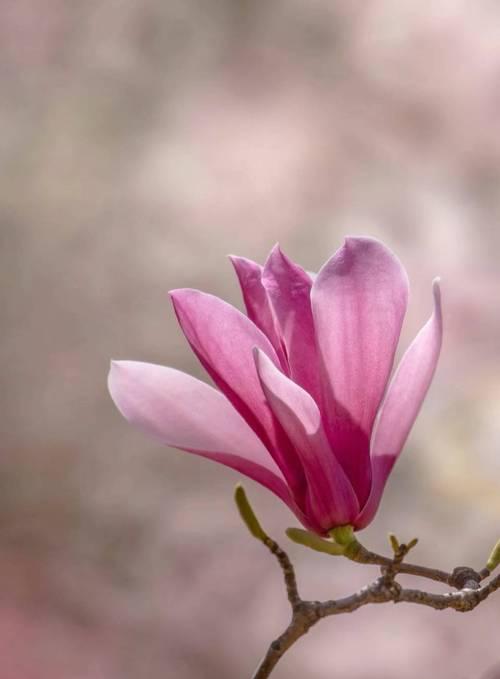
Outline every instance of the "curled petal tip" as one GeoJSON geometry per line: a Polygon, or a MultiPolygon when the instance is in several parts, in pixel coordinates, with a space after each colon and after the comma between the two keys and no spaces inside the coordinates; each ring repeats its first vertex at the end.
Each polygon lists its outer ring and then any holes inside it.
{"type": "Polygon", "coordinates": [[[258,347],[254,346],[252,350],[253,357],[256,371],[257,371],[258,376],[259,375],[261,367],[261,353],[258,347]]]}
{"type": "Polygon", "coordinates": [[[243,272],[250,272],[256,269],[261,269],[260,265],[248,258],[239,255],[229,254],[227,256],[239,278],[243,272]]]}
{"type": "Polygon", "coordinates": [[[346,246],[360,242],[367,242],[382,245],[383,247],[387,247],[380,240],[376,238],[371,236],[349,234],[344,237],[344,246],[346,246]]]}
{"type": "Polygon", "coordinates": [[[168,293],[176,313],[182,312],[185,305],[189,306],[192,301],[201,296],[208,296],[208,294],[192,288],[178,288],[169,291],[168,293]]]}
{"type": "Polygon", "coordinates": [[[112,384],[117,375],[120,371],[123,362],[111,359],[110,362],[109,370],[107,379],[108,387],[111,392],[112,388],[112,384]]]}
{"type": "Polygon", "coordinates": [[[441,280],[440,277],[436,277],[433,281],[432,287],[433,291],[434,302],[435,308],[435,313],[439,319],[439,323],[442,323],[442,318],[441,295],[441,291],[440,284],[441,280]]]}
{"type": "Polygon", "coordinates": [[[344,240],[343,247],[347,247],[352,243],[357,241],[361,239],[363,237],[352,235],[345,235],[344,240]]]}
{"type": "Polygon", "coordinates": [[[441,297],[441,287],[440,289],[441,281],[441,276],[440,278],[439,276],[434,278],[432,283],[433,293],[436,300],[436,301],[440,301],[441,297]]]}
{"type": "Polygon", "coordinates": [[[261,376],[262,371],[268,362],[273,365],[273,363],[267,354],[260,347],[254,346],[252,350],[254,360],[256,369],[260,379],[262,379],[262,374],[261,376]]]}
{"type": "Polygon", "coordinates": [[[248,261],[243,257],[237,255],[229,254],[227,256],[237,275],[238,273],[238,269],[239,265],[243,265],[248,261]]]}
{"type": "Polygon", "coordinates": [[[268,256],[268,261],[271,261],[276,258],[284,259],[286,257],[283,252],[283,251],[279,242],[276,242],[271,249],[268,256]]]}
{"type": "Polygon", "coordinates": [[[107,378],[108,382],[108,386],[111,379],[113,373],[117,370],[118,366],[118,361],[111,359],[110,361],[108,374],[107,378]]]}
{"type": "Polygon", "coordinates": [[[177,288],[168,291],[168,295],[173,299],[180,293],[182,293],[184,289],[182,288],[177,288]]]}
{"type": "Polygon", "coordinates": [[[117,372],[121,370],[125,367],[128,362],[129,361],[123,360],[110,359],[110,375],[117,372]]]}
{"type": "Polygon", "coordinates": [[[107,384],[108,390],[119,411],[123,413],[121,406],[121,386],[123,381],[127,376],[126,367],[130,362],[128,361],[111,359],[107,380],[107,384]]]}
{"type": "MultiPolygon", "coordinates": [[[[191,294],[196,294],[202,292],[196,289],[192,288],[185,287],[187,288],[178,288],[168,291],[168,294],[173,298],[191,294]]],[[[200,293],[203,294],[207,294],[205,293],[200,293]]]]}

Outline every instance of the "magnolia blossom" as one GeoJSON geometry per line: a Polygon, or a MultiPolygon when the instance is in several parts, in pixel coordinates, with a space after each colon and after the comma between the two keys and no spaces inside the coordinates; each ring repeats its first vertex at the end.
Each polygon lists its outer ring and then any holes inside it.
{"type": "Polygon", "coordinates": [[[190,345],[217,388],[175,369],[141,362],[113,361],[109,378],[110,395],[126,419],[163,443],[220,462],[262,484],[284,501],[307,528],[323,536],[334,527],[348,524],[359,530],[373,521],[387,480],[411,429],[433,377],[442,342],[442,320],[438,282],[434,283],[434,312],[411,344],[391,379],[395,353],[408,300],[408,278],[403,266],[391,251],[376,239],[350,237],[316,275],[307,273],[275,246],[263,267],[248,259],[231,257],[241,287],[247,315],[217,297],[190,288],[170,292],[177,318],[190,345]]]}

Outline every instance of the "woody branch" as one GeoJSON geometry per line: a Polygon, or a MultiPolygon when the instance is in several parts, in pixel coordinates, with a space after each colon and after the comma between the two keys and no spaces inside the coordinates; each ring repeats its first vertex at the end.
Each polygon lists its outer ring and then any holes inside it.
{"type": "Polygon", "coordinates": [[[341,599],[318,602],[305,600],[300,597],[294,569],[288,556],[275,541],[265,533],[250,506],[242,487],[236,489],[235,499],[242,518],[253,536],[263,543],[277,559],[283,572],[292,618],[283,633],[272,642],[251,679],[267,679],[285,652],[320,620],[329,616],[351,613],[368,604],[395,603],[404,602],[427,606],[437,610],[452,609],[458,612],[466,612],[472,610],[500,587],[500,575],[483,584],[497,563],[500,542],[494,549],[487,566],[478,572],[469,567],[460,566],[448,572],[403,562],[405,557],[418,541],[414,540],[402,545],[393,535],[389,536],[394,555],[390,558],[366,550],[356,541],[345,555],[353,561],[380,566],[381,575],[371,583],[355,593],[341,599]],[[414,575],[449,585],[455,590],[440,594],[432,593],[419,589],[405,589],[395,580],[400,573],[414,575]]]}

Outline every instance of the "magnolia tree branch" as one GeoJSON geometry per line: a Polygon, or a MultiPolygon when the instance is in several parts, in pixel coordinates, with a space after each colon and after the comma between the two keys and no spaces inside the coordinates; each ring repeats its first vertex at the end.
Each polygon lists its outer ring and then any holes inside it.
{"type": "Polygon", "coordinates": [[[393,564],[398,573],[414,575],[436,581],[448,585],[457,589],[478,589],[479,583],[490,575],[490,571],[485,567],[479,573],[468,567],[457,567],[451,573],[437,569],[427,567],[414,564],[401,562],[397,564],[391,559],[370,551],[359,545],[359,551],[349,558],[354,561],[365,564],[372,564],[384,567],[388,567],[393,564]]]}
{"type": "Polygon", "coordinates": [[[457,567],[450,573],[426,567],[405,563],[404,558],[418,541],[414,540],[402,545],[392,534],[390,540],[393,551],[392,559],[366,550],[352,535],[344,544],[337,544],[322,540],[299,529],[291,529],[287,532],[297,542],[301,542],[314,549],[332,554],[341,554],[359,563],[374,564],[381,567],[381,576],[354,594],[340,599],[321,602],[304,600],[300,597],[293,566],[287,554],[262,529],[247,499],[242,487],[238,485],[235,495],[236,502],[241,515],[252,535],[264,544],[277,559],[283,572],[291,613],[291,620],[283,633],[272,642],[251,679],[267,679],[285,652],[313,626],[320,620],[328,616],[350,613],[368,604],[407,602],[427,606],[437,610],[452,609],[458,612],[466,612],[472,610],[500,587],[500,574],[485,584],[481,584],[500,562],[500,540],[491,554],[486,567],[479,572],[469,567],[457,567]],[[416,589],[405,589],[395,580],[400,573],[415,575],[446,584],[457,590],[439,594],[416,589]]]}

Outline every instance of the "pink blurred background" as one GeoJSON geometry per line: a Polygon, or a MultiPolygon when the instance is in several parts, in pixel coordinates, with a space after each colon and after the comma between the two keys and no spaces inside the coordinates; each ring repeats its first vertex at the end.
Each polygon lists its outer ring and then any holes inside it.
{"type": "MultiPolygon", "coordinates": [[[[116,412],[104,385],[110,357],[166,363],[202,376],[175,322],[166,293],[173,287],[199,287],[241,305],[227,253],[263,260],[275,241],[309,270],[317,270],[348,233],[378,236],[396,250],[410,272],[412,301],[403,337],[403,348],[431,311],[431,278],[442,276],[446,334],[442,359],[432,390],[388,487],[377,519],[362,536],[367,545],[384,551],[388,530],[404,538],[421,537],[414,559],[446,569],[463,563],[480,568],[500,535],[500,265],[500,3],[492,0],[422,3],[416,0],[279,0],[269,3],[240,0],[86,0],[1,0],[0,5],[0,198],[1,288],[0,629],[0,679],[247,679],[270,640],[282,630],[289,612],[275,561],[243,529],[231,501],[238,474],[201,459],[159,447],[131,429],[116,412]]],[[[289,653],[275,672],[276,679],[421,679],[500,679],[499,595],[465,616],[404,605],[366,608],[352,615],[325,620],[289,653]]],[[[282,531],[295,520],[271,495],[248,480],[245,485],[267,529],[290,549],[304,597],[340,597],[369,582],[375,571],[288,545],[282,531]]]]}

